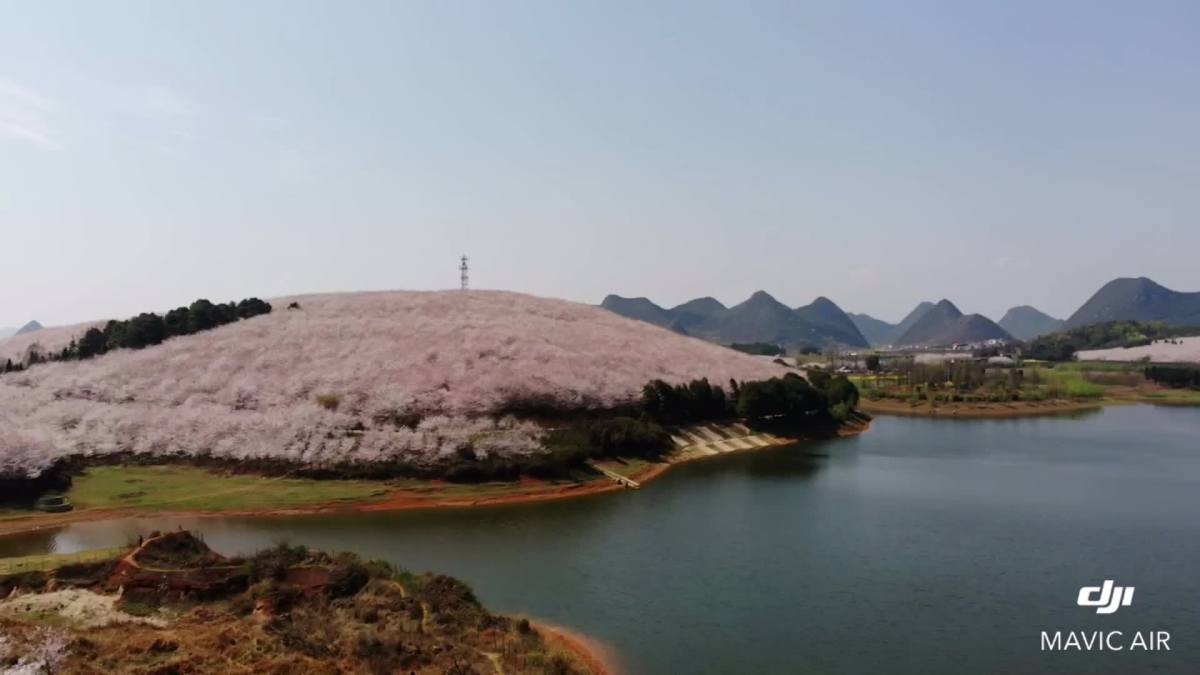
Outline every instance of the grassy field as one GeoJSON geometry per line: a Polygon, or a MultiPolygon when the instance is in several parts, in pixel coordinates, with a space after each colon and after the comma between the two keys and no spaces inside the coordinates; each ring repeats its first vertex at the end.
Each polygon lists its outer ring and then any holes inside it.
{"type": "Polygon", "coordinates": [[[387,482],[388,487],[415,495],[426,495],[435,499],[452,501],[473,500],[503,497],[540,492],[550,488],[605,481],[604,477],[591,472],[580,470],[565,478],[556,480],[516,481],[499,481],[476,483],[465,482],[461,483],[415,479],[402,479],[387,482]]]}
{"type": "Polygon", "coordinates": [[[1028,360],[1021,370],[1023,374],[1014,392],[1012,384],[998,378],[970,390],[955,388],[950,383],[922,390],[918,387],[902,386],[885,376],[878,390],[874,376],[851,376],[862,391],[866,406],[879,413],[903,409],[892,404],[898,402],[915,409],[927,402],[933,408],[950,406],[963,413],[969,413],[974,405],[984,414],[996,413],[995,404],[1002,404],[1014,414],[1041,414],[1048,405],[1069,409],[1073,406],[1139,402],[1184,405],[1200,405],[1200,391],[1166,388],[1144,379],[1144,364],[1105,362],[1071,362],[1055,364],[1028,360]]]}
{"type": "Polygon", "coordinates": [[[596,464],[628,478],[635,478],[647,471],[657,463],[648,460],[639,458],[630,458],[626,459],[597,461],[596,464]]]}
{"type": "Polygon", "coordinates": [[[91,550],[68,554],[48,554],[9,558],[0,558],[0,576],[8,575],[32,571],[45,571],[76,563],[97,562],[114,559],[122,556],[129,552],[131,548],[123,547],[110,548],[91,550]]]}
{"type": "Polygon", "coordinates": [[[1054,369],[1062,371],[1093,372],[1127,372],[1136,373],[1140,375],[1144,369],[1144,365],[1135,363],[1110,362],[1098,361],[1071,361],[1056,364],[1054,369]]]}
{"type": "Polygon", "coordinates": [[[86,473],[76,478],[67,496],[76,509],[126,509],[152,511],[192,510],[227,511],[287,508],[341,502],[366,502],[384,497],[390,488],[384,483],[373,481],[310,480],[306,479],[272,478],[252,475],[218,473],[199,468],[180,466],[102,466],[88,469],[86,473]]]}
{"type": "Polygon", "coordinates": [[[608,479],[596,472],[582,469],[575,475],[560,480],[465,483],[403,479],[382,481],[321,480],[265,477],[257,475],[221,473],[201,468],[178,465],[95,466],[76,477],[66,497],[75,506],[74,511],[62,514],[49,514],[29,510],[11,509],[0,510],[0,532],[17,531],[40,522],[61,522],[89,519],[89,513],[99,515],[112,512],[138,513],[181,512],[264,512],[341,505],[348,506],[376,504],[399,498],[435,505],[442,502],[456,504],[519,498],[587,485],[605,484],[608,479]]]}
{"type": "Polygon", "coordinates": [[[861,388],[885,387],[898,385],[901,379],[896,375],[887,374],[883,375],[863,374],[850,374],[848,377],[855,385],[861,388]]]}
{"type": "Polygon", "coordinates": [[[1175,404],[1200,405],[1200,391],[1184,389],[1164,389],[1159,391],[1143,393],[1141,398],[1149,402],[1175,404]]]}
{"type": "Polygon", "coordinates": [[[1045,385],[1046,392],[1053,396],[1074,399],[1091,399],[1104,397],[1105,387],[1088,379],[1086,371],[1059,369],[1054,369],[1041,369],[1039,374],[1045,385]]]}

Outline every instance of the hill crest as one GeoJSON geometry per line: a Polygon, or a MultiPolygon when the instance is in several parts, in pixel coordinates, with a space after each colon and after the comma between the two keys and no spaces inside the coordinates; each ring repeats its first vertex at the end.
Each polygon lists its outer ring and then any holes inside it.
{"type": "Polygon", "coordinates": [[[1015,337],[1021,340],[1030,340],[1039,336],[1057,331],[1063,327],[1064,320],[1053,317],[1029,305],[1020,305],[1009,309],[997,324],[1015,337]]]}
{"type": "Polygon", "coordinates": [[[978,314],[964,315],[950,300],[944,299],[929,307],[911,327],[896,339],[896,344],[903,346],[930,346],[978,343],[992,339],[1011,340],[1012,336],[988,318],[978,314]]]}
{"type": "MultiPolygon", "coordinates": [[[[120,452],[206,455],[218,459],[272,459],[306,464],[400,462],[427,467],[466,448],[480,458],[520,457],[543,452],[540,426],[505,413],[530,405],[570,409],[611,407],[637,399],[645,383],[654,378],[676,383],[707,376],[713,383],[770,378],[787,371],[773,363],[582,304],[499,291],[381,292],[295,296],[271,301],[280,309],[297,302],[300,310],[282,310],[139,350],[118,350],[90,360],[48,363],[0,376],[0,473],[37,473],[61,456],[120,452]]],[[[92,323],[48,331],[41,346],[53,350],[80,335],[92,323]]]]}
{"type": "Polygon", "coordinates": [[[1066,320],[1065,327],[1070,328],[1117,320],[1160,321],[1175,326],[1200,325],[1200,292],[1182,292],[1169,289],[1146,277],[1118,278],[1106,283],[1066,320]]]}
{"type": "Polygon", "coordinates": [[[32,333],[42,330],[44,328],[42,324],[36,320],[31,320],[14,332],[14,336],[26,335],[32,333]]]}

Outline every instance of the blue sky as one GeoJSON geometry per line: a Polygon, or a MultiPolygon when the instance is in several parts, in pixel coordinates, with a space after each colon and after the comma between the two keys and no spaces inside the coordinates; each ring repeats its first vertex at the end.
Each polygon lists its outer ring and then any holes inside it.
{"type": "Polygon", "coordinates": [[[1200,3],[1037,3],[351,2],[0,2],[0,327],[35,318],[55,324],[169,308],[202,296],[217,300],[308,291],[453,287],[459,253],[471,254],[476,284],[598,303],[607,292],[649,296],[667,305],[705,294],[735,303],[761,287],[794,306],[826,294],[845,308],[896,321],[919,300],[949,297],[963,309],[998,316],[1010,305],[1029,303],[1064,317],[1112,276],[1146,275],[1178,290],[1200,290],[1200,189],[1200,3]]]}

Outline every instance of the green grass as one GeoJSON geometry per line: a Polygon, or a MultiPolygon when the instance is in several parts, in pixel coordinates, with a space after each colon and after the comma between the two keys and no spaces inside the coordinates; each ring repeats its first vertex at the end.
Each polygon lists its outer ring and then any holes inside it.
{"type": "MultiPolygon", "coordinates": [[[[381,501],[394,491],[403,490],[432,502],[448,500],[465,501],[519,495],[545,489],[545,484],[531,485],[521,482],[460,483],[406,479],[383,481],[359,480],[321,480],[266,477],[252,474],[228,474],[182,465],[144,466],[94,466],[76,478],[66,496],[77,512],[103,510],[155,512],[188,511],[230,512],[237,511],[266,511],[334,504],[361,504],[381,501]]],[[[564,485],[603,480],[603,476],[585,467],[559,480],[547,481],[550,485],[564,485]]],[[[0,522],[45,518],[49,515],[28,510],[0,509],[0,522]]]]}
{"type": "Polygon", "coordinates": [[[1154,402],[1200,405],[1200,391],[1184,389],[1172,389],[1156,392],[1143,394],[1142,398],[1154,402]]]}
{"type": "MultiPolygon", "coordinates": [[[[389,487],[439,499],[454,500],[481,499],[515,495],[538,490],[516,481],[507,482],[499,481],[476,483],[433,482],[419,479],[405,479],[390,482],[389,487]]],[[[596,476],[591,476],[580,472],[580,475],[558,480],[544,481],[552,485],[565,485],[596,480],[596,476]]]]}
{"type": "Polygon", "coordinates": [[[883,375],[877,376],[869,374],[849,374],[848,379],[860,388],[874,388],[877,382],[880,387],[890,386],[899,384],[899,377],[895,375],[883,375]]]}
{"type": "Polygon", "coordinates": [[[76,563],[99,562],[114,559],[125,555],[130,549],[126,547],[115,547],[103,549],[91,550],[68,554],[52,554],[36,555],[12,558],[0,558],[0,576],[32,571],[45,571],[76,563]]]}
{"type": "Polygon", "coordinates": [[[1100,398],[1104,396],[1106,390],[1102,385],[1091,382],[1086,379],[1084,372],[1076,370],[1055,370],[1042,371],[1042,380],[1046,382],[1048,391],[1055,396],[1064,396],[1068,398],[1100,398]]]}
{"type": "Polygon", "coordinates": [[[187,510],[229,511],[296,507],[338,502],[358,502],[375,500],[386,494],[388,486],[382,482],[272,478],[254,475],[218,473],[199,468],[182,466],[101,466],[88,469],[86,473],[76,478],[67,496],[76,509],[128,509],[154,511],[187,510]]]}
{"type": "Polygon", "coordinates": [[[627,478],[632,478],[645,471],[656,462],[640,458],[625,458],[627,459],[597,461],[596,464],[604,467],[627,478]]]}
{"type": "Polygon", "coordinates": [[[1142,364],[1123,362],[1087,361],[1078,361],[1076,362],[1065,362],[1059,364],[1052,370],[1068,372],[1136,372],[1140,373],[1145,368],[1142,364]]]}

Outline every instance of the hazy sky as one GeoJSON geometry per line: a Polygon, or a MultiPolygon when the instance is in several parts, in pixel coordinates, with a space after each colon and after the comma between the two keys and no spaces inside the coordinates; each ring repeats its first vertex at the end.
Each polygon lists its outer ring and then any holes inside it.
{"type": "Polygon", "coordinates": [[[167,309],[203,296],[218,300],[314,291],[456,286],[458,254],[471,254],[476,284],[598,303],[607,292],[647,296],[667,305],[705,294],[733,303],[762,287],[793,306],[827,294],[846,309],[897,320],[919,300],[949,297],[963,309],[998,317],[1010,305],[1029,303],[1064,317],[1111,277],[1146,275],[1178,290],[1200,290],[1200,3],[1192,2],[563,2],[0,2],[0,327],[36,318],[49,324],[167,309]]]}

